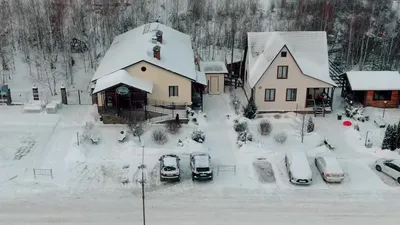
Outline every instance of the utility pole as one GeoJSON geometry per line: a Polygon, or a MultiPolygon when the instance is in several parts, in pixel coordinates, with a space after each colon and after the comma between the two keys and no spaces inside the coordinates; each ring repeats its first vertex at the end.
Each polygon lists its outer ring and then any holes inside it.
{"type": "Polygon", "coordinates": [[[305,114],[303,114],[302,124],[301,133],[301,143],[303,143],[304,137],[304,133],[305,119],[305,114]]]}
{"type": "Polygon", "coordinates": [[[143,225],[145,225],[146,224],[145,219],[145,194],[144,190],[145,186],[144,187],[145,182],[144,177],[144,170],[146,166],[144,164],[144,144],[145,143],[141,142],[142,152],[142,164],[138,167],[140,168],[142,173],[141,176],[141,181],[142,195],[142,209],[143,221],[143,225]]]}

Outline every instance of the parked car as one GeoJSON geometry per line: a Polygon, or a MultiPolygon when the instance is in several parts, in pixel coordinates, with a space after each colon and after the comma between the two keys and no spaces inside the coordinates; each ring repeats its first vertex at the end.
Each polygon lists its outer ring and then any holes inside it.
{"type": "Polygon", "coordinates": [[[315,160],[315,164],[321,175],[323,179],[327,182],[339,183],[343,181],[345,175],[338,160],[336,156],[332,155],[328,154],[330,155],[321,155],[316,157],[315,160]]]}
{"type": "Polygon", "coordinates": [[[285,158],[285,162],[289,178],[289,181],[296,184],[311,184],[312,182],[312,173],[309,162],[305,153],[301,151],[293,151],[295,152],[290,152],[286,154],[285,158]]]}
{"type": "Polygon", "coordinates": [[[384,159],[380,159],[375,162],[375,167],[377,171],[382,172],[386,174],[396,180],[397,180],[398,183],[400,183],[400,160],[398,159],[394,160],[392,159],[388,160],[384,159]]]}
{"type": "Polygon", "coordinates": [[[180,181],[180,158],[176,155],[171,154],[167,154],[160,157],[159,162],[160,160],[160,181],[180,181]]]}
{"type": "Polygon", "coordinates": [[[209,154],[207,153],[194,153],[190,155],[190,165],[192,173],[192,180],[212,180],[213,178],[213,172],[211,166],[211,158],[209,154]]]}

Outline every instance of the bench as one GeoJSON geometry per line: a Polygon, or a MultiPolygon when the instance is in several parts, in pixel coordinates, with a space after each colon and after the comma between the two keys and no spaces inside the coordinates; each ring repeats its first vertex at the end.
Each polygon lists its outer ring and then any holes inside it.
{"type": "Polygon", "coordinates": [[[44,101],[38,100],[32,100],[28,101],[25,105],[24,103],[24,112],[37,112],[37,113],[42,111],[42,110],[45,105],[44,101]]]}
{"type": "Polygon", "coordinates": [[[379,117],[378,118],[374,120],[374,123],[380,128],[384,128],[386,127],[386,123],[384,119],[385,118],[379,117]]]}

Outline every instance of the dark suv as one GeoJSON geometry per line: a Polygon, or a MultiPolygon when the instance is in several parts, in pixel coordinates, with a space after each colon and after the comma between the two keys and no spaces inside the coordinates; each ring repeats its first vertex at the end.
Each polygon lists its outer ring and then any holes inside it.
{"type": "Polygon", "coordinates": [[[180,181],[180,167],[179,163],[180,159],[177,155],[169,154],[160,157],[159,162],[160,160],[160,181],[180,181]]]}
{"type": "Polygon", "coordinates": [[[190,165],[192,173],[192,180],[212,180],[213,178],[213,172],[211,166],[211,158],[209,154],[207,153],[194,153],[190,155],[190,165]]]}

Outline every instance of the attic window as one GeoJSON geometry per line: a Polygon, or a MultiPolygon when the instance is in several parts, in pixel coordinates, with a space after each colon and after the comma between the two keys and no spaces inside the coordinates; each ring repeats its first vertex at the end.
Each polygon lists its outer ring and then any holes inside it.
{"type": "Polygon", "coordinates": [[[145,66],[143,66],[142,68],[141,66],[141,71],[144,72],[147,70],[145,66]]]}
{"type": "Polygon", "coordinates": [[[287,52],[281,52],[281,57],[287,57],[287,52]]]}

